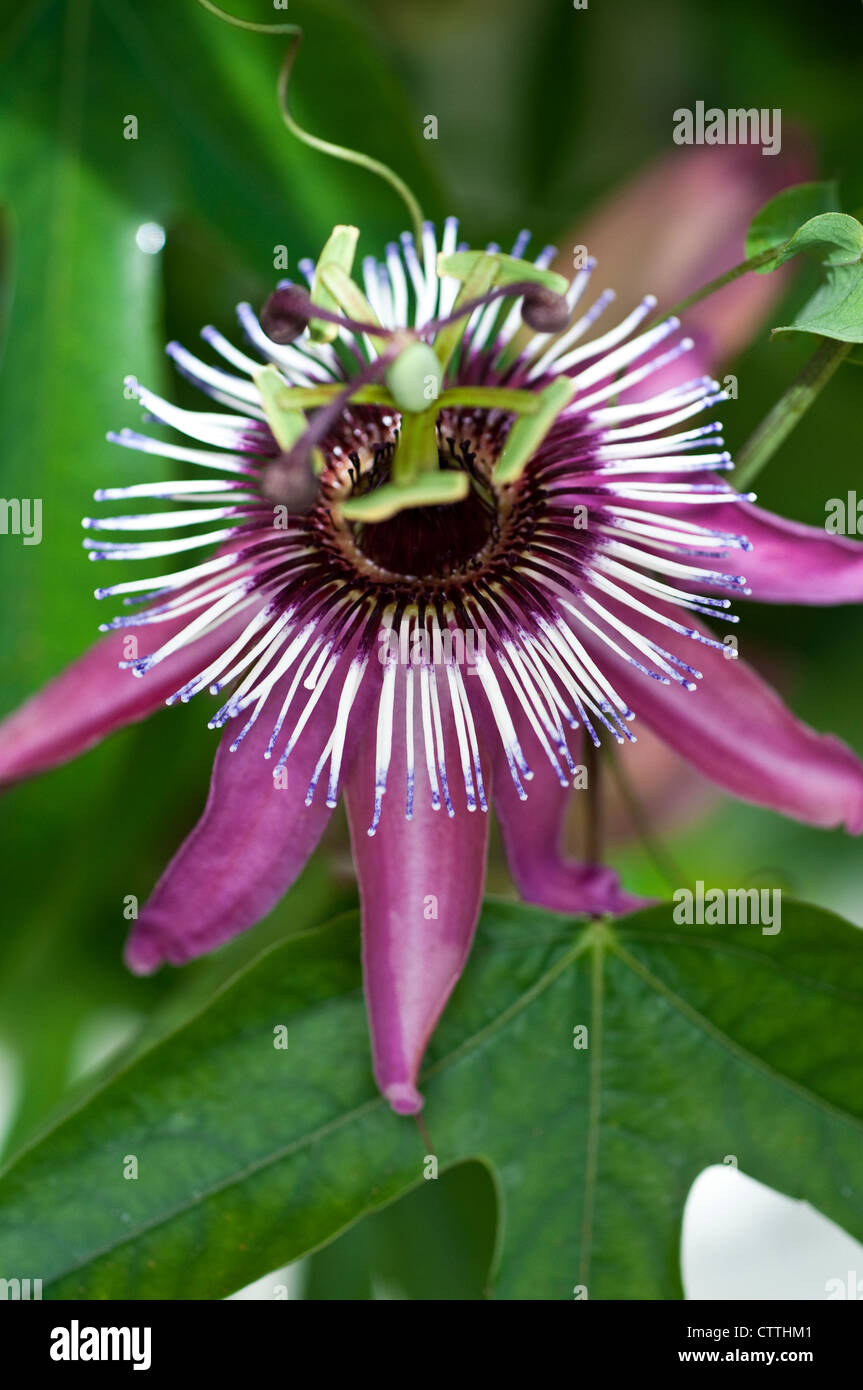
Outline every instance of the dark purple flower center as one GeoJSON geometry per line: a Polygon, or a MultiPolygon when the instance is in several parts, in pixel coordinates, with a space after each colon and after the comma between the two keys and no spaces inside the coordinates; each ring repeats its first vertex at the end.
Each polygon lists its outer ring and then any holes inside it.
{"type": "Polygon", "coordinates": [[[466,471],[472,483],[467,497],[452,504],[410,507],[389,520],[358,523],[339,519],[334,500],[367,495],[390,482],[395,440],[394,431],[380,418],[363,420],[362,438],[342,436],[335,450],[331,439],[319,503],[308,521],[317,541],[329,555],[330,564],[352,579],[380,585],[411,601],[432,593],[455,593],[473,581],[497,577],[521,559],[542,511],[542,491],[525,478],[501,495],[493,490],[488,481],[507,435],[507,423],[498,419],[489,425],[487,412],[443,412],[438,427],[438,464],[441,469],[466,471]]]}
{"type": "Polygon", "coordinates": [[[428,578],[449,578],[480,568],[498,529],[495,508],[473,488],[466,499],[449,505],[413,508],[387,521],[355,526],[354,535],[358,550],[377,566],[395,574],[428,578]]]}

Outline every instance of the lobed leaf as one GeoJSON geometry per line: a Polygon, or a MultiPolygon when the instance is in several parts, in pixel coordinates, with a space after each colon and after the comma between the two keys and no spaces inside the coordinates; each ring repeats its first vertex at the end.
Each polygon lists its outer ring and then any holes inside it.
{"type": "MultiPolygon", "coordinates": [[[[442,1170],[472,1157],[489,1166],[499,1194],[501,1227],[492,1287],[499,1298],[569,1299],[578,1285],[593,1298],[680,1298],[680,1228],[686,1195],[700,1171],[733,1155],[740,1170],[821,1210],[859,1238],[863,1233],[863,1063],[859,1046],[863,1001],[863,948],[858,930],[813,906],[784,902],[780,933],[765,936],[758,926],[677,926],[666,904],[612,924],[579,924],[526,906],[488,902],[470,965],[432,1042],[422,1083],[428,1102],[423,1116],[442,1170]]],[[[426,1146],[413,1122],[395,1117],[376,1093],[370,1071],[356,920],[350,917],[277,946],[234,978],[198,1015],[118,1073],[19,1157],[0,1181],[0,1268],[43,1278],[46,1297],[218,1298],[324,1243],[364,1215],[425,1182],[426,1146]],[[287,1050],[273,1046],[280,1025],[289,1027],[287,1050]],[[138,1178],[123,1176],[134,1157],[138,1178]]]]}

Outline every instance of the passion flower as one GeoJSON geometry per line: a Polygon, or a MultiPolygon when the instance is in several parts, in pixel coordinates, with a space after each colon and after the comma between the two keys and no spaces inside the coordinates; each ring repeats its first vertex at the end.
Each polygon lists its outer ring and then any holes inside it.
{"type": "Polygon", "coordinates": [[[262,917],[295,880],[344,791],[362,900],[365,975],[377,1084],[397,1112],[413,1113],[423,1105],[416,1083],[424,1049],[467,958],[482,896],[490,805],[495,806],[514,879],[525,898],[572,913],[621,912],[633,904],[608,868],[565,861],[557,847],[570,787],[584,787],[583,741],[631,743],[636,714],[727,790],[816,824],[863,826],[863,772],[848,748],[799,724],[769,689],[694,614],[729,624],[733,597],[796,597],[803,566],[813,601],[841,600],[859,586],[859,553],[845,542],[761,514],[723,478],[732,465],[716,421],[699,419],[726,397],[714,379],[682,370],[692,344],[648,296],[597,337],[614,295],[590,298],[591,260],[568,281],[550,271],[552,247],[526,261],[526,232],[508,254],[459,247],[456,220],[447,220],[440,248],[431,224],[363,264],[363,289],[352,277],[356,230],[336,227],[317,264],[301,264],[308,286],[280,285],[259,318],[246,303],[237,312],[254,357],[208,327],[202,336],[222,365],[204,362],[176,343],[167,349],[178,368],[217,404],[214,412],[185,411],[131,381],[144,410],[191,442],[167,443],[128,429],[110,437],[125,448],[188,465],[189,479],[101,489],[98,502],[167,501],[172,509],[86,518],[93,561],[152,561],[153,572],[98,588],[99,599],[122,599],[131,610],[103,624],[128,683],[106,686],[103,647],[8,721],[0,735],[0,765],[7,781],[59,761],[128,719],[208,690],[223,699],[209,726],[223,730],[207,808],[135,923],[125,958],[141,974],[209,951],[262,917]]]}

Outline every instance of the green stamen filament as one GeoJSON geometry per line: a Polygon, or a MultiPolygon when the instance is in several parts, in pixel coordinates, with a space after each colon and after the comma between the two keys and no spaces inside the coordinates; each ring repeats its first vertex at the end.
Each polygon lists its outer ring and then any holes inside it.
{"type": "MultiPolygon", "coordinates": [[[[311,295],[312,302],[328,312],[337,313],[339,307],[334,297],[322,282],[322,271],[329,266],[335,266],[350,276],[359,235],[358,227],[337,224],[330,234],[317,263],[311,295]]],[[[309,333],[314,342],[331,343],[338,335],[338,326],[333,323],[312,318],[309,324],[309,333]]]]}
{"type": "Polygon", "coordinates": [[[291,398],[292,393],[287,389],[277,369],[271,364],[256,370],[253,374],[253,379],[259,393],[267,422],[281,450],[285,452],[290,450],[307,428],[307,421],[303,412],[291,398]]]}
{"type": "Polygon", "coordinates": [[[531,415],[520,416],[515,422],[493,473],[493,481],[498,487],[517,481],[526,465],[552,427],[559,413],[571,400],[576,392],[575,382],[567,378],[558,378],[537,395],[538,409],[531,415]]]}

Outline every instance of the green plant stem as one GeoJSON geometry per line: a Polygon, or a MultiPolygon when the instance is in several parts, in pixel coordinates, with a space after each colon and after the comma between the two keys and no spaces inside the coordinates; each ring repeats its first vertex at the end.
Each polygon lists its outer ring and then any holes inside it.
{"type": "Polygon", "coordinates": [[[854,345],[824,337],[817,350],[794,381],[756,429],[736,456],[735,484],[739,489],[749,484],[765,465],[806,412],[854,345]]]}
{"type": "MultiPolygon", "coordinates": [[[[679,317],[686,309],[739,278],[744,274],[753,271],[766,264],[777,256],[777,248],[774,247],[740,263],[676,303],[667,310],[661,310],[647,326],[648,330],[673,317],[679,317]]],[[[617,380],[621,379],[629,369],[624,365],[617,371],[617,380]]],[[[618,399],[616,394],[609,404],[616,404],[618,399]]]]}
{"type": "Polygon", "coordinates": [[[749,272],[757,269],[776,258],[777,248],[773,247],[735,266],[676,303],[669,309],[658,314],[651,326],[664,321],[670,317],[679,315],[693,305],[749,272]]]}
{"type": "Polygon", "coordinates": [[[673,891],[690,883],[692,878],[684,872],[653,832],[647,810],[637,795],[623,766],[617,749],[609,749],[609,762],[611,773],[637,835],[649,857],[662,877],[673,891]]]}
{"type": "Polygon", "coordinates": [[[290,42],[278,79],[278,98],[282,118],[289,131],[304,144],[332,157],[360,166],[382,178],[398,193],[407,208],[413,224],[415,240],[418,248],[422,245],[423,214],[417,199],[404,181],[384,163],[360,152],[317,137],[306,131],[293,119],[288,107],[287,96],[290,77],[303,32],[300,26],[288,23],[257,23],[240,19],[223,10],[210,0],[198,0],[199,4],[211,14],[234,27],[256,33],[288,36],[290,42]]]}
{"type": "Polygon", "coordinates": [[[274,22],[260,23],[242,19],[227,12],[218,7],[212,0],[198,0],[199,4],[211,14],[232,26],[247,31],[270,35],[290,34],[296,32],[297,26],[289,23],[274,22]]]}
{"type": "Polygon", "coordinates": [[[288,85],[297,51],[302,37],[302,32],[298,27],[293,36],[279,75],[278,84],[279,103],[283,121],[290,132],[298,139],[310,147],[340,160],[357,165],[375,174],[389,184],[401,198],[407,209],[412,221],[415,241],[418,249],[422,248],[422,232],[424,217],[420,204],[405,182],[383,162],[365,154],[320,138],[311,134],[298,125],[290,113],[287,102],[288,85]]]}
{"type": "Polygon", "coordinates": [[[601,783],[602,777],[602,749],[597,747],[589,737],[585,735],[585,761],[588,795],[585,799],[585,862],[592,866],[601,864],[603,851],[601,783]]]}

